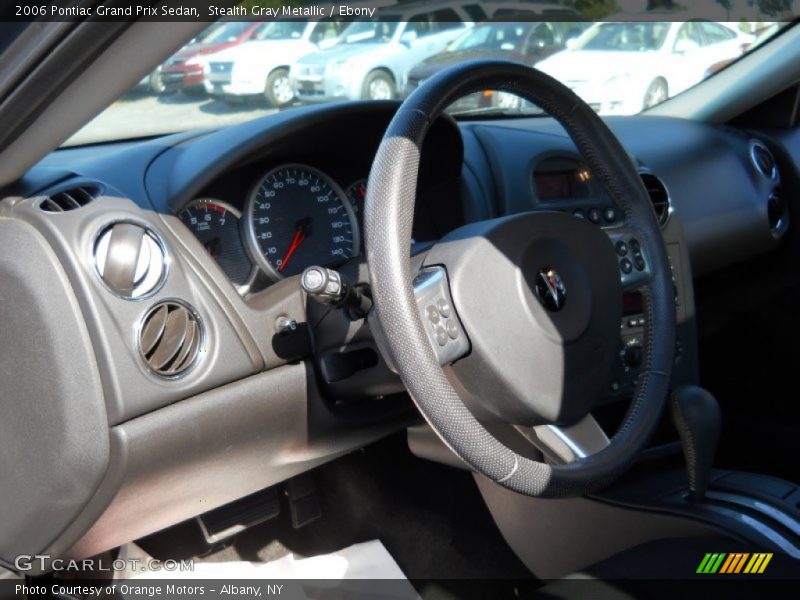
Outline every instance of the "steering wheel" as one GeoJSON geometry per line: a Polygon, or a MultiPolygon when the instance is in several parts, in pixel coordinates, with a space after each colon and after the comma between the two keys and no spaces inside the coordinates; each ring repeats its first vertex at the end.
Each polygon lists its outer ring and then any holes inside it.
{"type": "Polygon", "coordinates": [[[472,469],[516,492],[537,497],[580,496],[609,484],[630,466],[656,427],[668,393],[674,350],[675,315],[674,292],[666,250],[646,192],[628,153],[594,111],[560,82],[534,69],[506,61],[473,61],[439,72],[405,100],[391,122],[380,145],[368,179],[364,230],[374,305],[373,325],[386,361],[395,368],[419,410],[444,443],[472,469]],[[561,122],[587,163],[589,176],[597,179],[624,214],[621,226],[606,229],[563,212],[530,212],[467,225],[447,235],[429,250],[419,271],[412,274],[409,252],[421,149],[428,128],[450,104],[463,96],[488,89],[513,93],[534,103],[561,122]],[[589,412],[609,381],[613,362],[618,359],[623,292],[634,290],[641,292],[646,322],[641,371],[630,407],[616,434],[584,452],[572,435],[598,438],[598,428],[589,412]],[[525,457],[492,434],[492,422],[508,424],[555,451],[548,462],[525,457]],[[572,450],[558,453],[556,445],[572,450]]]}

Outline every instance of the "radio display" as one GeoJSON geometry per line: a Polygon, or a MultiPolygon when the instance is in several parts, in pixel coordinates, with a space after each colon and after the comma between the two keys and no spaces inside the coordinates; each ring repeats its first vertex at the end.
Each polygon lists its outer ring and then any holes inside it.
{"type": "Polygon", "coordinates": [[[636,315],[641,314],[644,310],[641,292],[625,293],[623,299],[623,316],[636,315]]]}
{"type": "Polygon", "coordinates": [[[587,198],[592,194],[589,183],[591,175],[587,167],[577,159],[562,157],[552,157],[542,161],[535,167],[533,175],[533,184],[538,198],[545,201],[552,200],[575,199],[587,198]]]}

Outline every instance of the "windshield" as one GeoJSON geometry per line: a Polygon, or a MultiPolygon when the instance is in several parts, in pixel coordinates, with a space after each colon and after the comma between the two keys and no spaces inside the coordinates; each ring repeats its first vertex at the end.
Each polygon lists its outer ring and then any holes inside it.
{"type": "MultiPolygon", "coordinates": [[[[304,19],[264,19],[262,23],[232,21],[214,24],[193,41],[221,45],[190,61],[167,60],[66,142],[70,145],[128,139],[231,124],[309,105],[370,100],[401,100],[443,69],[474,58],[511,60],[537,68],[564,83],[601,115],[632,115],[642,112],[710,78],[747,53],[756,51],[781,31],[785,23],[765,21],[723,21],[699,20],[646,22],[558,20],[550,22],[540,3],[483,4],[501,7],[496,12],[503,20],[473,23],[475,6],[436,2],[393,3],[391,11],[349,21],[334,18],[318,20],[310,30],[304,19]],[[259,44],[248,44],[246,32],[256,26],[252,39],[274,41],[268,52],[259,44]]],[[[488,90],[457,101],[448,110],[457,117],[541,115],[539,107],[510,94],[488,90]]],[[[562,12],[577,3],[564,1],[562,12]]]]}
{"type": "Polygon", "coordinates": [[[347,43],[387,43],[391,41],[400,23],[396,21],[370,20],[364,20],[355,22],[348,26],[344,31],[342,35],[343,40],[347,43]]]}
{"type": "Polygon", "coordinates": [[[275,21],[260,26],[253,35],[252,39],[257,40],[278,40],[301,39],[308,23],[301,21],[275,21]]]}

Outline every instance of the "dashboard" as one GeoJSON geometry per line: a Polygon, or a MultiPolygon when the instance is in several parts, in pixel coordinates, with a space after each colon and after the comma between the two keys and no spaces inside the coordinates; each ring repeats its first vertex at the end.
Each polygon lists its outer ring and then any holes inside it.
{"type": "MultiPolygon", "coordinates": [[[[70,483],[76,492],[41,530],[63,532],[56,541],[40,540],[54,555],[72,547],[83,557],[197,515],[199,497],[206,511],[269,486],[404,427],[417,418],[401,383],[383,360],[368,320],[354,320],[306,299],[295,277],[313,263],[338,269],[349,281],[369,282],[363,248],[363,205],[372,159],[398,104],[377,102],[299,108],[217,130],[194,131],[155,139],[60,150],[47,157],[1,198],[0,225],[17,227],[48,247],[52,265],[74,294],[52,299],[54,287],[31,289],[28,297],[48,303],[13,317],[24,323],[28,313],[40,315],[54,331],[62,331],[67,309],[80,312],[83,329],[68,344],[96,357],[97,391],[52,391],[56,409],[68,415],[84,404],[101,427],[86,429],[87,416],[52,435],[79,438],[89,452],[106,452],[70,483]],[[115,248],[132,242],[144,248],[135,264],[116,264],[115,248]],[[117,287],[120,272],[132,278],[127,287],[117,287]],[[176,327],[187,333],[173,338],[161,334],[176,327]]],[[[790,226],[788,175],[781,173],[765,137],[732,128],[665,118],[640,116],[607,120],[638,168],[660,224],[672,270],[678,319],[675,383],[698,380],[694,280],[776,249],[790,226]]],[[[419,261],[430,244],[464,224],[529,211],[559,211],[609,230],[621,225],[623,217],[558,124],[545,118],[457,122],[445,116],[433,123],[422,150],[410,256],[419,261]]],[[[623,406],[637,380],[645,326],[640,295],[624,297],[617,361],[602,394],[606,404],[623,406]]],[[[65,353],[41,358],[30,348],[28,370],[75,372],[65,353]]],[[[621,268],[637,269],[636,247],[617,248],[621,268]]],[[[57,420],[17,426],[17,431],[50,431],[57,420]]],[[[31,548],[0,548],[0,556],[31,552],[31,548]]],[[[40,467],[58,481],[59,462],[40,467]]],[[[44,286],[45,277],[24,279],[28,286],[44,286]]],[[[24,503],[34,506],[42,500],[30,496],[24,503]]]]}

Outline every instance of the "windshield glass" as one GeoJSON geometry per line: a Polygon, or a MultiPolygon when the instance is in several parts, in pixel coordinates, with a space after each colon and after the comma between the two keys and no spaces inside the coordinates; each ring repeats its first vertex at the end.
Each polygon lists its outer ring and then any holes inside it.
{"type": "MultiPolygon", "coordinates": [[[[601,115],[635,115],[703,82],[747,54],[767,44],[787,25],[779,21],[732,21],[736,13],[722,11],[727,20],[581,20],[573,10],[579,1],[488,3],[380,0],[390,9],[378,8],[373,16],[317,19],[310,28],[307,20],[298,17],[214,23],[190,43],[205,43],[203,51],[191,50],[191,61],[169,57],[68,141],[68,145],[137,138],[238,123],[277,112],[324,103],[403,99],[442,70],[473,58],[511,60],[539,69],[564,83],[601,115]],[[269,51],[247,40],[271,40],[269,51]]],[[[538,107],[511,94],[487,90],[456,102],[448,110],[458,118],[489,116],[530,116],[543,114],[538,107]]]]}
{"type": "Polygon", "coordinates": [[[252,39],[257,40],[282,40],[301,39],[308,23],[301,21],[275,21],[260,26],[255,32],[252,39]]]}
{"type": "Polygon", "coordinates": [[[632,52],[651,51],[660,49],[664,44],[671,24],[667,23],[602,23],[594,26],[584,33],[577,41],[575,48],[581,50],[632,52]]]}

